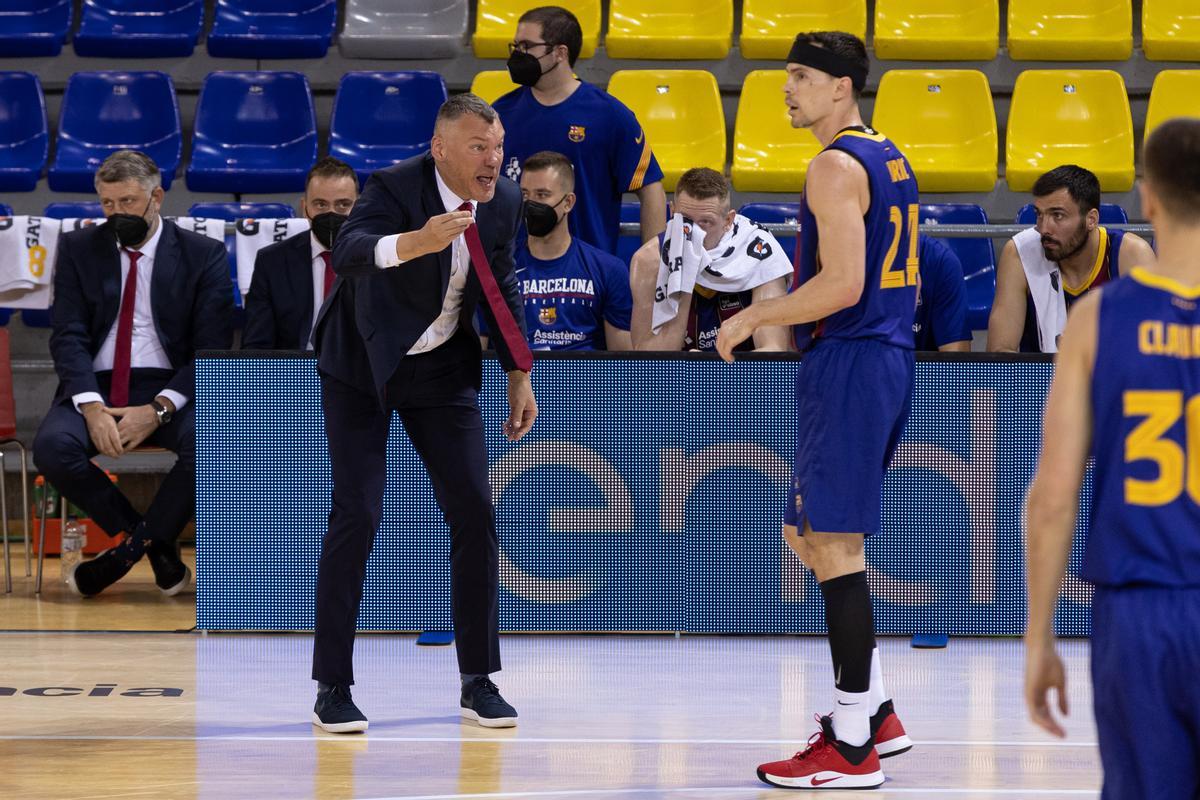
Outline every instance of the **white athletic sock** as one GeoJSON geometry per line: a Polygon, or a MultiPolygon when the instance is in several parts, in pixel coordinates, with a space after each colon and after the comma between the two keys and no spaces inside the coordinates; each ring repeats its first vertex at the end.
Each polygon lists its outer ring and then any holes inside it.
{"type": "Polygon", "coordinates": [[[869,714],[874,715],[882,704],[889,700],[891,696],[887,693],[884,683],[880,663],[878,647],[872,651],[869,691],[869,714]]]}
{"type": "Polygon", "coordinates": [[[870,692],[853,693],[835,689],[836,710],[833,715],[833,727],[836,738],[848,745],[862,746],[870,739],[870,726],[869,719],[872,712],[868,709],[870,692]]]}

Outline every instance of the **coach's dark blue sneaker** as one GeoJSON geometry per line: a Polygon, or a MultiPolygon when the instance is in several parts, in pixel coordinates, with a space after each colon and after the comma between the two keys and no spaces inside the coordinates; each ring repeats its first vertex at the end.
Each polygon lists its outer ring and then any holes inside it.
{"type": "Polygon", "coordinates": [[[352,733],[365,732],[369,726],[365,716],[353,702],[349,686],[318,683],[318,694],[312,717],[312,723],[330,733],[352,733]]]}
{"type": "Polygon", "coordinates": [[[518,714],[515,709],[502,698],[496,685],[486,676],[480,676],[463,682],[460,705],[463,718],[473,720],[483,727],[496,728],[516,727],[518,714]]]}

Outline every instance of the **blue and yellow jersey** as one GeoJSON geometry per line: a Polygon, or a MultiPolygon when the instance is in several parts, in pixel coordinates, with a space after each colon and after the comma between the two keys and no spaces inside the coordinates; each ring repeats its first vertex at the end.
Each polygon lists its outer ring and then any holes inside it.
{"type": "Polygon", "coordinates": [[[1092,394],[1095,483],[1090,530],[1081,576],[1098,586],[1200,587],[1200,288],[1191,288],[1136,267],[1129,276],[1105,285],[1100,300],[1092,394]]]}
{"type": "MultiPolygon", "coordinates": [[[[862,295],[855,305],[835,313],[813,326],[796,326],[797,345],[802,352],[809,349],[813,339],[866,339],[879,341],[911,350],[919,271],[918,242],[919,199],[917,183],[905,157],[889,139],[871,129],[855,127],[842,130],[826,148],[846,152],[862,165],[868,176],[871,203],[864,217],[866,237],[865,281],[862,295]]],[[[801,285],[820,271],[817,222],[802,195],[799,218],[800,239],[796,257],[796,286],[801,285]]]]}

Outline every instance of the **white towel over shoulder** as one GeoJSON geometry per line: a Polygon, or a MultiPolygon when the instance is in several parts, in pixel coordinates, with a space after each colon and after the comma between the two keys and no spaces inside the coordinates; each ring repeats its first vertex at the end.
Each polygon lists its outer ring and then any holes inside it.
{"type": "Polygon", "coordinates": [[[1065,328],[1067,312],[1061,274],[1058,264],[1047,259],[1041,243],[1041,234],[1034,228],[1030,228],[1012,237],[1025,274],[1029,292],[1035,309],[1040,351],[1044,353],[1056,353],[1059,339],[1065,328]]]}
{"type": "Polygon", "coordinates": [[[656,332],[677,316],[682,296],[692,292],[697,284],[707,289],[721,293],[740,293],[757,287],[783,276],[790,276],[793,271],[792,265],[773,235],[742,215],[736,215],[732,226],[712,250],[704,250],[704,231],[690,219],[676,213],[669,223],[663,237],[652,318],[652,329],[656,332]]]}
{"type": "Polygon", "coordinates": [[[52,303],[52,277],[61,225],[59,220],[42,217],[21,215],[0,219],[0,306],[11,308],[47,309],[52,303]]]}
{"type": "Polygon", "coordinates": [[[236,228],[236,247],[235,251],[239,289],[243,297],[249,292],[255,264],[256,255],[259,250],[276,242],[281,241],[309,229],[311,223],[305,218],[280,218],[278,219],[264,219],[238,220],[236,228]]]}

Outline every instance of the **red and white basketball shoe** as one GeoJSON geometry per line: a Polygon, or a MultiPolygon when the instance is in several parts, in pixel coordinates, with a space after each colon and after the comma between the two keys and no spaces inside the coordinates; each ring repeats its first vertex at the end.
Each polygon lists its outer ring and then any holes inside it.
{"type": "Polygon", "coordinates": [[[876,713],[870,718],[870,728],[876,751],[880,759],[899,755],[908,751],[912,748],[913,744],[895,712],[892,700],[888,700],[880,706],[876,713]]]}
{"type": "Polygon", "coordinates": [[[758,778],[767,784],[787,788],[826,789],[877,788],[884,783],[884,775],[880,766],[879,758],[870,742],[856,748],[835,739],[830,716],[817,716],[821,729],[810,738],[807,748],[787,760],[763,764],[757,770],[758,778]]]}

